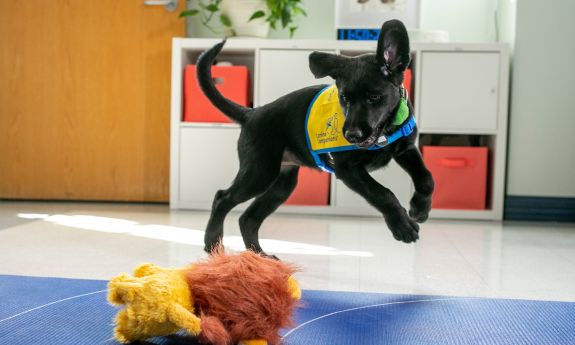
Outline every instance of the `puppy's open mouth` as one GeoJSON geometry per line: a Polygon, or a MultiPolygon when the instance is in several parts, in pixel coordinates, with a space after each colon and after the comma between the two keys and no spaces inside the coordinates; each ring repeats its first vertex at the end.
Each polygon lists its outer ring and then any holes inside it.
{"type": "Polygon", "coordinates": [[[377,143],[377,139],[382,135],[383,135],[384,129],[385,127],[383,121],[372,133],[367,139],[360,143],[357,143],[356,146],[362,149],[368,149],[372,147],[373,145],[377,143]]]}
{"type": "Polygon", "coordinates": [[[360,143],[357,143],[356,146],[362,149],[368,149],[375,144],[375,142],[377,138],[372,135],[367,139],[364,141],[360,143]]]}

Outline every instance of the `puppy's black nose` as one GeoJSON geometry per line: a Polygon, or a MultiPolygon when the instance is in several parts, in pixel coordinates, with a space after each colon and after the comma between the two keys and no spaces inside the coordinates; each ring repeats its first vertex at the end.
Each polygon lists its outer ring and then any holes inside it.
{"type": "Polygon", "coordinates": [[[358,128],[354,128],[356,129],[349,129],[345,131],[344,136],[350,143],[357,143],[362,141],[363,139],[364,134],[362,130],[358,128]]]}

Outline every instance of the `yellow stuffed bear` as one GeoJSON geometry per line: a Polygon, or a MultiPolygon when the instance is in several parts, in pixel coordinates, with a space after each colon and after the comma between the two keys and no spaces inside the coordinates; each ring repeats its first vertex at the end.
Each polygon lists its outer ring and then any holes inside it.
{"type": "Polygon", "coordinates": [[[133,276],[122,274],[112,279],[108,285],[108,299],[111,304],[126,306],[116,316],[115,338],[122,343],[128,343],[156,336],[166,336],[182,330],[193,336],[197,336],[200,342],[215,345],[229,345],[239,342],[245,345],[260,345],[280,343],[279,330],[293,325],[291,319],[292,310],[301,296],[301,291],[292,275],[297,270],[290,265],[249,252],[236,255],[230,255],[220,252],[214,254],[206,261],[182,268],[164,268],[150,264],[144,264],[136,268],[133,276]]]}

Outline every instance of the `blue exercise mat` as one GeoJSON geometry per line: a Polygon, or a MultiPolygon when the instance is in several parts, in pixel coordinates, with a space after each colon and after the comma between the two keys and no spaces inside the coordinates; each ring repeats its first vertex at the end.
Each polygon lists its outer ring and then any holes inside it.
{"type": "MultiPolygon", "coordinates": [[[[303,291],[303,307],[296,312],[296,327],[284,331],[284,345],[380,345],[448,345],[452,344],[487,345],[527,345],[575,345],[575,303],[438,296],[425,296],[315,291],[303,291]]],[[[106,281],[10,276],[0,275],[0,344],[20,345],[29,344],[41,345],[68,344],[72,345],[117,344],[112,338],[113,318],[118,310],[106,303],[106,281]]],[[[143,343],[163,345],[197,344],[193,339],[178,335],[171,337],[155,338],[143,343]]]]}

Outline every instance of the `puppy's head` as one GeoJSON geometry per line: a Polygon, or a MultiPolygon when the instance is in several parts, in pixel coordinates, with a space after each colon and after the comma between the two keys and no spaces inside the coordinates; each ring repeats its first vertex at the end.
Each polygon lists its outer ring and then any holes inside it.
{"type": "Polygon", "coordinates": [[[409,40],[405,26],[398,19],[384,22],[378,41],[376,54],[368,54],[352,58],[328,53],[314,52],[309,57],[310,69],[316,78],[321,78],[327,76],[334,78],[339,92],[339,100],[346,117],[343,129],[343,134],[348,141],[362,148],[368,148],[375,144],[378,137],[382,135],[385,128],[391,124],[400,100],[400,90],[403,80],[403,74],[409,63],[410,57],[409,40]]]}

